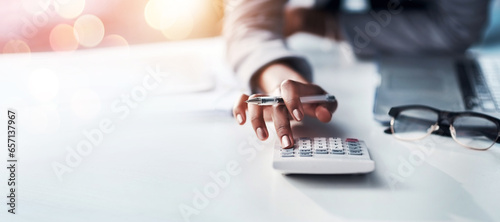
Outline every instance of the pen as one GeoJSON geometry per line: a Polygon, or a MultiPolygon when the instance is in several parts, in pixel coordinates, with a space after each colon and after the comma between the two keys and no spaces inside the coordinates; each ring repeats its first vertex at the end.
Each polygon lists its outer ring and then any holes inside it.
{"type": "MultiPolygon", "coordinates": [[[[282,97],[256,97],[246,101],[248,104],[265,105],[284,104],[284,101],[282,97]]],[[[332,102],[336,101],[336,100],[335,96],[326,94],[327,95],[320,95],[308,96],[300,97],[301,104],[302,103],[315,103],[328,102],[332,102]]]]}

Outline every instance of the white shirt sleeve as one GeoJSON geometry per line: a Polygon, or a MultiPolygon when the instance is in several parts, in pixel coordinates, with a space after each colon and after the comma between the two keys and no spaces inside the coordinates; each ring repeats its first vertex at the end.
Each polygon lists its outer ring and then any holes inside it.
{"type": "Polygon", "coordinates": [[[249,84],[252,76],[265,66],[276,61],[283,61],[287,63],[299,73],[303,75],[306,79],[311,80],[312,76],[312,70],[305,58],[288,50],[283,35],[283,12],[287,0],[226,0],[228,5],[226,8],[226,16],[224,26],[224,36],[227,42],[227,56],[230,64],[241,81],[249,84]]]}

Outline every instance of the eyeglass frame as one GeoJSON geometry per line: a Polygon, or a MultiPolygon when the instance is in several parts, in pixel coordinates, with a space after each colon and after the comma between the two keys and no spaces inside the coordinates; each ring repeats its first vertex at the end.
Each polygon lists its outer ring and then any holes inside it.
{"type": "Polygon", "coordinates": [[[398,139],[408,141],[413,141],[423,139],[431,134],[435,134],[449,136],[451,135],[454,141],[463,146],[470,149],[484,151],[489,149],[496,143],[500,143],[500,119],[484,114],[476,112],[466,111],[459,112],[447,111],[440,110],[429,106],[423,105],[405,105],[391,108],[388,114],[391,118],[390,125],[391,134],[398,139]],[[497,135],[492,144],[488,147],[484,149],[476,148],[466,145],[458,141],[456,137],[456,132],[453,123],[457,117],[461,117],[463,116],[470,116],[483,118],[488,120],[496,124],[497,130],[497,135]],[[438,116],[436,122],[431,126],[433,130],[429,130],[423,137],[412,139],[407,139],[399,137],[394,133],[394,122],[396,117],[403,111],[412,109],[426,109],[435,112],[438,116]],[[446,125],[442,122],[446,120],[448,122],[449,128],[441,127],[446,125]]]}

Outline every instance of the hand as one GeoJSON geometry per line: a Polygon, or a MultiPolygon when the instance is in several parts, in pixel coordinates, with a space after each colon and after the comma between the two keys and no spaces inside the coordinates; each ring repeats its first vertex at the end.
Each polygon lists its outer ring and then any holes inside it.
{"type": "MultiPolygon", "coordinates": [[[[244,124],[247,118],[246,111],[248,111],[248,116],[255,132],[260,140],[266,140],[269,135],[265,121],[273,120],[278,137],[280,140],[282,147],[287,148],[293,147],[294,143],[294,139],[290,125],[290,120],[302,121],[305,115],[311,116],[323,122],[330,122],[333,113],[337,107],[337,102],[329,103],[303,104],[299,101],[301,96],[327,94],[321,87],[310,83],[302,79],[297,80],[286,79],[280,83],[278,87],[269,95],[274,96],[282,96],[286,105],[261,106],[252,104],[248,105],[245,101],[251,98],[267,95],[261,94],[256,94],[249,96],[244,94],[238,100],[233,109],[233,114],[240,125],[244,124]]],[[[278,65],[278,67],[267,68],[262,75],[266,77],[266,71],[275,75],[267,75],[277,78],[285,76],[287,72],[292,77],[296,77],[297,73],[287,67],[283,67],[283,65],[278,65]]]]}

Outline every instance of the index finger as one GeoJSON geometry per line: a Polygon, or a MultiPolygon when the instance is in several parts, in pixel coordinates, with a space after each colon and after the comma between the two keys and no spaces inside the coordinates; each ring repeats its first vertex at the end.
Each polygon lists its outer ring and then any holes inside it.
{"type": "Polygon", "coordinates": [[[301,121],[303,119],[304,113],[303,115],[304,111],[302,104],[300,100],[300,90],[299,83],[292,80],[286,80],[281,83],[281,94],[290,115],[297,121],[301,121]]]}

